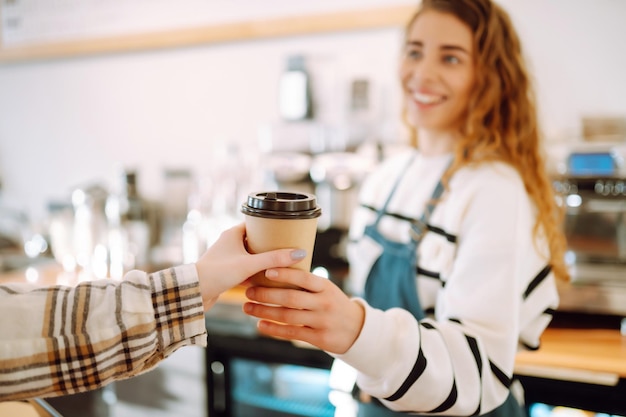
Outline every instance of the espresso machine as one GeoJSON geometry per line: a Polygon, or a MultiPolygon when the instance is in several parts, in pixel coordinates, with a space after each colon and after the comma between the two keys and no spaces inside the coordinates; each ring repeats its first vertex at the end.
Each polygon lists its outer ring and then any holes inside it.
{"type": "Polygon", "coordinates": [[[566,209],[565,222],[564,227],[568,245],[566,259],[572,279],[568,284],[560,284],[560,311],[573,312],[626,317],[626,166],[624,162],[626,154],[626,144],[622,143],[608,144],[588,144],[573,146],[562,160],[560,173],[553,178],[553,184],[558,197],[566,209]]]}

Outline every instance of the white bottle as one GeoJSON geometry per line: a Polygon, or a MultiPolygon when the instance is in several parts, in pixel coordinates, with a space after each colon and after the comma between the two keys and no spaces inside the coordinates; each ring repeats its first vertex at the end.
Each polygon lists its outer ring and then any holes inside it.
{"type": "Polygon", "coordinates": [[[286,71],[282,74],[279,83],[279,114],[284,120],[291,121],[298,121],[312,118],[313,114],[311,93],[310,78],[305,68],[304,57],[300,56],[293,56],[288,58],[287,67],[286,71]]]}

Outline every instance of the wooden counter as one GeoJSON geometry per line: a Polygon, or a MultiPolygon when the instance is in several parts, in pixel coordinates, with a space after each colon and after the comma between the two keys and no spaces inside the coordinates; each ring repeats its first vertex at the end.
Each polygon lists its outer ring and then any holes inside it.
{"type": "Polygon", "coordinates": [[[518,353],[516,365],[516,373],[521,374],[542,376],[551,378],[608,385],[615,385],[620,378],[626,378],[626,337],[621,335],[618,330],[594,329],[548,328],[541,337],[541,349],[534,351],[526,351],[518,353]]]}
{"type": "Polygon", "coordinates": [[[32,399],[34,400],[14,401],[0,402],[0,417],[63,417],[44,400],[40,399],[32,399]]]}
{"type": "Polygon", "coordinates": [[[516,378],[520,380],[524,388],[526,404],[540,403],[581,409],[599,413],[626,416],[626,336],[621,335],[619,330],[586,328],[582,329],[549,327],[541,337],[541,348],[536,351],[518,352],[515,369],[516,378]]]}

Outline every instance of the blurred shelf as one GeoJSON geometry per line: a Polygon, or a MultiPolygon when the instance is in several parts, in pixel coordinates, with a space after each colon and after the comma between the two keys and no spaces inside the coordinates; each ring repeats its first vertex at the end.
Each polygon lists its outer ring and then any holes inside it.
{"type": "Polygon", "coordinates": [[[0,63],[40,60],[98,54],[185,47],[237,41],[354,30],[374,29],[388,27],[402,27],[410,17],[416,6],[397,5],[374,8],[315,14],[303,16],[295,16],[210,25],[203,27],[181,29],[150,33],[142,33],[134,35],[116,36],[23,46],[0,46],[0,63]]]}

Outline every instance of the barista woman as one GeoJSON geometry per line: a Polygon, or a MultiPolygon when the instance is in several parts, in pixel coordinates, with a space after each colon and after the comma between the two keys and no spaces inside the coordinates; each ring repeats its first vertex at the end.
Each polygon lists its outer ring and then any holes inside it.
{"type": "Polygon", "coordinates": [[[554,278],[568,278],[563,260],[565,243],[560,224],[561,217],[540,154],[539,132],[529,77],[523,62],[520,42],[506,12],[489,0],[424,0],[408,25],[399,74],[404,94],[406,118],[413,131],[414,149],[384,161],[362,186],[359,206],[353,216],[349,254],[351,282],[360,297],[351,299],[329,281],[305,272],[282,268],[268,270],[265,275],[276,281],[300,286],[308,291],[255,287],[246,290],[251,302],[243,307],[248,314],[261,318],[258,329],[267,335],[310,342],[356,369],[362,402],[359,415],[395,415],[395,411],[460,416],[481,415],[513,417],[524,414],[510,390],[516,353],[519,348],[536,349],[558,301],[554,278]]]}

